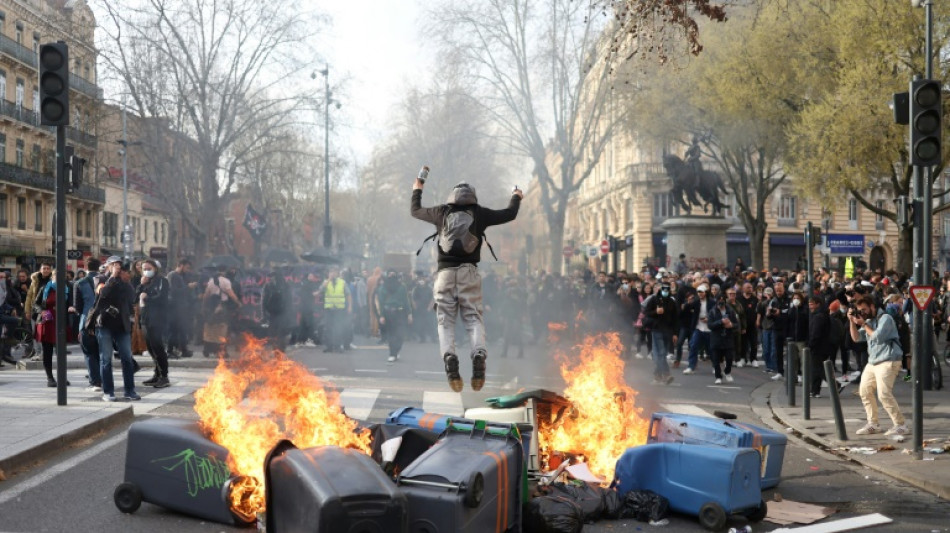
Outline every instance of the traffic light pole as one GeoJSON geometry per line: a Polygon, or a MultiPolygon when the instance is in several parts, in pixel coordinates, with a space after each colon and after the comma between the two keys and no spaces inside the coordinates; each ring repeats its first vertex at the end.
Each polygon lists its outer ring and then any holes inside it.
{"type": "Polygon", "coordinates": [[[66,136],[65,125],[57,125],[56,130],[56,175],[55,194],[56,204],[55,241],[55,264],[56,312],[55,326],[57,373],[57,405],[66,405],[67,401],[66,388],[67,384],[66,343],[67,315],[66,278],[66,193],[67,189],[65,149],[66,145],[66,136]]]}

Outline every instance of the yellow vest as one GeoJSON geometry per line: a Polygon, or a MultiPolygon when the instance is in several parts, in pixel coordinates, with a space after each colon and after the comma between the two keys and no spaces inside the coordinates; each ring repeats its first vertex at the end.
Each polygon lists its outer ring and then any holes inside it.
{"type": "Polygon", "coordinates": [[[345,283],[341,278],[337,278],[335,283],[327,281],[324,297],[324,307],[327,309],[345,309],[346,305],[345,288],[345,283]]]}
{"type": "Polygon", "coordinates": [[[850,280],[854,274],[854,267],[851,257],[847,257],[845,263],[845,269],[844,274],[846,279],[850,280]]]}

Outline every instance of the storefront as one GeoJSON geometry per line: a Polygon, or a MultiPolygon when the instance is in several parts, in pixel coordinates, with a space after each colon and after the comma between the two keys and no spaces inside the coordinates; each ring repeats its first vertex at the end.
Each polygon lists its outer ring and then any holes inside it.
{"type": "Polygon", "coordinates": [[[865,236],[862,234],[834,234],[828,233],[825,239],[825,246],[830,259],[829,264],[831,268],[843,274],[845,269],[846,262],[850,258],[853,265],[857,268],[863,269],[867,266],[863,258],[865,246],[865,236]]]}
{"type": "Polygon", "coordinates": [[[769,237],[769,263],[768,268],[777,267],[783,270],[789,270],[797,268],[805,256],[806,251],[804,237],[804,233],[784,234],[773,233],[769,237]]]}

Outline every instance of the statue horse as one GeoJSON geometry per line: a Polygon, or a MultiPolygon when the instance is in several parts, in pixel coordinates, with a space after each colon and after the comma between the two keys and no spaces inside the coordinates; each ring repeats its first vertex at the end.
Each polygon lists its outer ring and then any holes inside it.
{"type": "Polygon", "coordinates": [[[712,206],[714,215],[719,215],[725,206],[719,199],[719,193],[727,193],[723,182],[718,173],[702,169],[698,162],[694,165],[686,163],[676,155],[669,154],[663,157],[663,165],[673,184],[670,191],[674,204],[683,207],[687,214],[691,213],[691,205],[703,206],[704,213],[708,213],[708,208],[712,206]],[[682,199],[685,194],[686,200],[682,199]]]}

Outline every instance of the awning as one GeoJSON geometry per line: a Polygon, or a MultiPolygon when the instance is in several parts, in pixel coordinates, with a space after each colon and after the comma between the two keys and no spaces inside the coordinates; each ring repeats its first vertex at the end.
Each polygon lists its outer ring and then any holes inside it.
{"type": "Polygon", "coordinates": [[[726,233],[726,239],[727,243],[732,244],[749,244],[749,238],[748,234],[732,233],[726,233]]]}
{"type": "Polygon", "coordinates": [[[804,234],[802,233],[796,233],[794,234],[771,234],[769,241],[771,245],[784,246],[794,246],[805,247],[804,234]]]}

